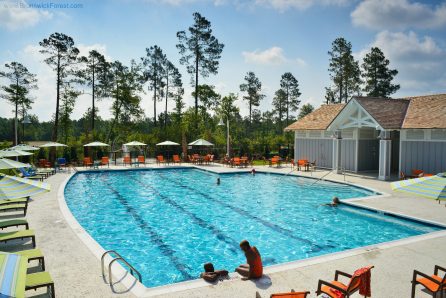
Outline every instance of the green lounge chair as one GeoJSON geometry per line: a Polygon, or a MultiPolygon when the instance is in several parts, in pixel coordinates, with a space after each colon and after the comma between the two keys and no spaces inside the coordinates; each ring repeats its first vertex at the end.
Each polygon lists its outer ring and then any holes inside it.
{"type": "Polygon", "coordinates": [[[4,230],[3,229],[5,228],[15,226],[17,227],[21,225],[25,225],[27,230],[29,229],[29,225],[26,219],[17,219],[15,220],[9,220],[0,222],[0,229],[4,230]]]}
{"type": "Polygon", "coordinates": [[[10,169],[14,174],[16,177],[29,179],[34,180],[38,180],[43,181],[43,177],[41,176],[24,177],[21,177],[19,173],[14,169],[10,169]]]}
{"type": "MultiPolygon", "coordinates": [[[[38,260],[40,264],[43,271],[45,270],[44,256],[43,255],[40,249],[33,249],[29,250],[11,252],[15,254],[20,254],[28,257],[28,264],[30,261],[37,260],[38,260]]],[[[1,252],[0,250],[0,253],[10,253],[8,252],[1,252]]]]}
{"type": "Polygon", "coordinates": [[[4,199],[0,200],[0,207],[1,205],[18,204],[27,204],[29,200],[30,197],[29,196],[27,197],[12,199],[4,199]]]}
{"type": "MultiPolygon", "coordinates": [[[[36,172],[38,173],[45,173],[49,175],[51,175],[55,174],[56,170],[54,169],[41,169],[36,172]]],[[[34,163],[30,162],[29,164],[33,166],[36,170],[37,168],[34,163]]]]}
{"type": "Polygon", "coordinates": [[[38,288],[42,287],[46,287],[50,288],[51,296],[53,298],[55,298],[54,283],[50,276],[49,272],[38,272],[40,273],[28,274],[26,275],[25,290],[37,289],[38,288]]]}
{"type": "Polygon", "coordinates": [[[16,204],[12,205],[8,205],[0,206],[0,212],[3,211],[15,210],[22,209],[24,210],[24,214],[26,217],[27,209],[27,204],[16,204]]]}
{"type": "Polygon", "coordinates": [[[4,242],[6,243],[8,241],[18,239],[31,238],[33,245],[34,249],[36,246],[34,230],[24,230],[22,231],[11,232],[5,233],[0,233],[0,242],[4,242]]]}

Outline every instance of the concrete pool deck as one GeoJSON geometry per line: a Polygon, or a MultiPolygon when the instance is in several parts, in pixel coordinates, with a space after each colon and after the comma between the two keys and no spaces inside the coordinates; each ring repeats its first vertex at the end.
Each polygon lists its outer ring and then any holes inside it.
{"type": "MultiPolygon", "coordinates": [[[[112,287],[108,286],[100,276],[101,272],[100,256],[103,251],[67,213],[67,209],[58,197],[68,177],[72,174],[64,171],[45,180],[51,184],[51,192],[32,197],[26,218],[36,235],[37,248],[40,248],[45,256],[45,264],[55,283],[56,297],[254,297],[257,290],[262,297],[269,297],[270,293],[289,292],[291,288],[297,291],[311,290],[309,297],[316,297],[315,292],[319,278],[328,281],[333,280],[335,270],[352,273],[360,267],[375,266],[372,270],[372,297],[410,297],[413,270],[416,269],[428,274],[433,274],[434,265],[445,266],[446,240],[446,230],[419,236],[288,263],[266,267],[263,273],[271,279],[271,284],[263,284],[258,281],[240,281],[238,274],[230,273],[230,279],[213,283],[197,280],[160,287],[147,289],[136,281],[130,274],[123,271],[121,265],[113,264],[113,281],[121,281],[112,287]]],[[[347,183],[367,187],[388,195],[384,196],[359,199],[349,202],[359,205],[439,223],[446,225],[446,209],[444,204],[430,199],[391,191],[390,183],[376,180],[377,173],[355,174],[348,173],[345,177],[347,183]]],[[[226,168],[218,165],[205,165],[197,168],[218,172],[235,172],[250,171],[251,169],[226,168]]],[[[21,250],[31,248],[30,242],[15,240],[4,246],[6,251],[21,250]]],[[[280,169],[256,166],[256,171],[268,171],[276,173],[288,173],[292,169],[284,167],[280,169]]],[[[37,291],[27,291],[25,297],[47,297],[45,288],[37,291]]],[[[344,181],[344,175],[330,174],[325,178],[336,181],[344,181]]],[[[21,217],[19,212],[0,214],[4,219],[21,217]]],[[[326,175],[329,171],[319,170],[311,174],[316,178],[326,175]]],[[[418,287],[416,297],[432,297],[418,287]]],[[[36,271],[37,267],[34,262],[29,264],[28,273],[36,271]]],[[[295,171],[291,174],[310,176],[310,172],[295,171]]],[[[254,243],[262,254],[262,243],[254,243]]],[[[119,166],[111,166],[110,169],[126,169],[119,166]]],[[[239,264],[234,264],[234,268],[225,268],[231,272],[239,264]]],[[[151,168],[159,168],[155,165],[146,165],[151,168]]]]}

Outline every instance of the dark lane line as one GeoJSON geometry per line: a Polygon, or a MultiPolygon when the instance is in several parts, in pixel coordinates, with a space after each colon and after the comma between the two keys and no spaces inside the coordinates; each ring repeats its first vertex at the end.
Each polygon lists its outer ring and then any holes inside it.
{"type": "Polygon", "coordinates": [[[150,235],[150,240],[152,244],[158,247],[163,256],[168,257],[177,270],[183,274],[183,281],[194,279],[184,268],[192,269],[183,264],[179,260],[175,255],[175,252],[168,244],[164,243],[162,237],[147,224],[147,223],[129,203],[126,198],[121,195],[103,178],[101,178],[102,182],[107,186],[112,193],[116,195],[121,204],[125,206],[128,214],[132,215],[136,221],[139,227],[150,235]]]}
{"type": "Polygon", "coordinates": [[[192,188],[186,185],[181,184],[181,183],[165,177],[161,172],[160,177],[178,185],[181,187],[185,188],[194,192],[201,195],[209,200],[210,200],[230,209],[263,225],[277,232],[299,241],[303,242],[312,246],[311,250],[307,251],[307,253],[314,253],[322,250],[326,248],[330,248],[334,246],[329,245],[319,246],[321,245],[314,244],[309,240],[295,236],[288,230],[269,222],[263,220],[257,217],[252,215],[246,211],[228,204],[217,199],[213,198],[206,194],[192,188]]]}
{"type": "Polygon", "coordinates": [[[233,246],[233,248],[229,248],[230,251],[236,255],[238,255],[237,250],[239,248],[239,244],[232,238],[223,234],[223,233],[211,224],[208,223],[202,219],[198,217],[193,213],[188,211],[171,199],[162,195],[156,190],[152,187],[144,184],[140,181],[134,177],[132,177],[139,185],[153,192],[157,196],[181,212],[188,215],[196,224],[203,228],[208,230],[217,237],[217,239],[233,246]]]}

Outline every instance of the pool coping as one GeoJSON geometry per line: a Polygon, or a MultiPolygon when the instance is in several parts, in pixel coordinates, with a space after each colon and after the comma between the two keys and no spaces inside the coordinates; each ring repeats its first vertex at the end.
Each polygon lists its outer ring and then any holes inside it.
{"type": "MultiPolygon", "coordinates": [[[[379,194],[380,195],[347,199],[340,201],[344,204],[357,208],[388,215],[403,219],[435,226],[445,230],[428,233],[420,235],[357,248],[315,257],[274,265],[264,267],[264,274],[269,274],[303,267],[371,252],[435,238],[446,236],[446,225],[441,223],[426,220],[399,213],[386,211],[375,208],[365,206],[354,203],[355,201],[386,197],[391,195],[367,187],[359,186],[346,182],[327,179],[320,179],[321,180],[344,184],[369,190],[379,194]]],[[[215,285],[218,284],[218,281],[212,283],[199,279],[155,287],[148,288],[141,283],[122,266],[116,262],[113,267],[113,272],[114,282],[119,282],[128,288],[129,291],[138,297],[148,297],[215,285]]],[[[64,191],[67,184],[77,172],[69,176],[63,181],[58,190],[57,195],[60,210],[68,224],[74,232],[80,239],[100,261],[102,256],[106,251],[88,234],[71,213],[66,203],[64,195],[64,191]]],[[[232,171],[218,172],[191,166],[186,167],[182,166],[170,167],[164,169],[195,169],[216,174],[250,173],[252,171],[232,171]]],[[[162,168],[147,168],[86,170],[78,171],[82,173],[97,172],[151,170],[165,170],[162,168]]],[[[227,279],[230,281],[239,280],[241,276],[237,273],[230,273],[227,279]]],[[[108,254],[104,259],[104,265],[109,264],[113,258],[108,254]]],[[[267,171],[258,169],[258,172],[267,173],[284,176],[284,174],[267,171]]],[[[295,174],[291,174],[294,176],[313,179],[319,179],[295,174]]],[[[106,272],[108,278],[107,268],[106,272]]]]}

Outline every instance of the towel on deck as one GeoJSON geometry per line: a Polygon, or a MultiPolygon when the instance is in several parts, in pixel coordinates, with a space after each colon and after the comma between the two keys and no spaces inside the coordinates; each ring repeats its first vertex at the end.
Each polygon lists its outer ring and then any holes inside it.
{"type": "MultiPolygon", "coordinates": [[[[355,271],[351,279],[345,288],[346,289],[348,288],[351,282],[355,276],[361,276],[359,288],[359,294],[367,297],[371,297],[371,276],[370,269],[373,267],[365,267],[355,271]]],[[[341,292],[335,289],[331,288],[330,287],[330,292],[332,292],[336,297],[337,298],[343,298],[345,295],[341,292]]]]}

